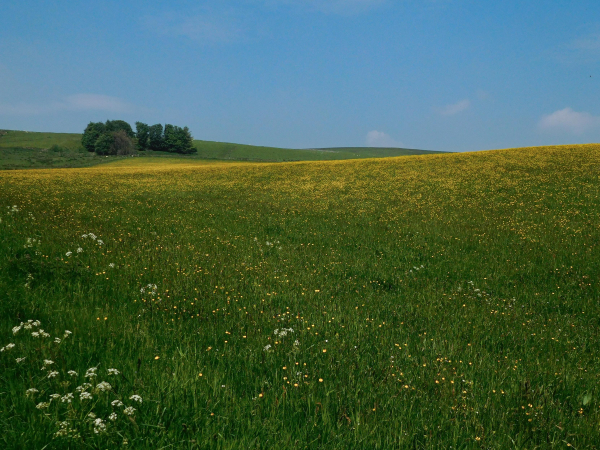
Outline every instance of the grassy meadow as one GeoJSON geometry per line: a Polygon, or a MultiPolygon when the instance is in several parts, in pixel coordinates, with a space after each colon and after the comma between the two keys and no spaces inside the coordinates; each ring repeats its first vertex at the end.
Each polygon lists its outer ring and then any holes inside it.
{"type": "Polygon", "coordinates": [[[591,449],[600,448],[600,308],[599,303],[600,145],[578,145],[379,159],[285,163],[206,162],[189,159],[132,158],[90,168],[0,171],[0,449],[114,448],[157,449],[591,449]]]}
{"type": "MultiPolygon", "coordinates": [[[[127,158],[123,156],[99,156],[84,149],[81,144],[81,134],[73,133],[52,133],[6,130],[0,130],[0,170],[58,168],[76,168],[93,166],[127,158]]],[[[135,156],[147,158],[163,158],[187,160],[259,161],[264,162],[339,160],[349,159],[399,156],[443,153],[433,151],[397,148],[378,148],[370,147],[307,149],[291,149],[199,140],[193,141],[198,153],[191,155],[178,155],[173,153],[148,151],[139,153],[135,156]]]]}

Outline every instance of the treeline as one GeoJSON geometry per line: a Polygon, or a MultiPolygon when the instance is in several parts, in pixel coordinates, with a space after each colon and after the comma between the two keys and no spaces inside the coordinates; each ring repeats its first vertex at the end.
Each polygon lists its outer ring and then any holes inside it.
{"type": "Polygon", "coordinates": [[[108,120],[104,122],[90,122],[84,131],[82,138],[82,144],[84,148],[99,155],[127,155],[134,154],[138,151],[162,151],[183,154],[191,154],[197,151],[193,145],[193,138],[188,128],[166,124],[164,127],[160,124],[150,126],[141,122],[136,122],[136,132],[127,122],[120,120],[108,120]]]}

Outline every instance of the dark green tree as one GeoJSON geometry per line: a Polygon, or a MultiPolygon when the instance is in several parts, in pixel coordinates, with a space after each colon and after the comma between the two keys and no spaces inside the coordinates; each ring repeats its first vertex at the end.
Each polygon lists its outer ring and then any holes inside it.
{"type": "Polygon", "coordinates": [[[136,137],[134,133],[131,126],[126,122],[122,120],[107,120],[105,124],[105,132],[115,132],[121,130],[125,131],[128,137],[132,138],[136,137]]]}
{"type": "Polygon", "coordinates": [[[149,127],[147,124],[140,122],[136,122],[136,128],[137,146],[138,150],[144,151],[148,149],[149,141],[149,127]]]}
{"type": "Polygon", "coordinates": [[[164,151],[164,143],[163,128],[161,124],[156,124],[149,127],[148,148],[155,151],[164,151]]]}
{"type": "Polygon", "coordinates": [[[105,127],[104,123],[100,122],[94,123],[95,122],[90,122],[84,131],[82,138],[82,146],[90,152],[95,152],[95,147],[96,141],[99,137],[99,136],[105,132],[105,127]]]}
{"type": "Polygon", "coordinates": [[[163,146],[164,144],[164,150],[170,152],[176,152],[177,141],[176,131],[174,126],[170,124],[165,124],[164,128],[163,137],[164,141],[163,146]]]}
{"type": "Polygon", "coordinates": [[[95,143],[95,153],[102,156],[115,154],[117,153],[113,153],[114,136],[110,133],[102,133],[97,139],[95,143]]]}

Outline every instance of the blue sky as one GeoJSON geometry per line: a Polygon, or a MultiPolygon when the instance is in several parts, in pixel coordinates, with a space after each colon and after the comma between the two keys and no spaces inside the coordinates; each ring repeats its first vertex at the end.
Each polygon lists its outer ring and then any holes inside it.
{"type": "Polygon", "coordinates": [[[453,151],[466,151],[536,145],[600,142],[600,1],[563,1],[359,0],[115,1],[24,1],[3,3],[0,15],[0,128],[36,131],[81,132],[89,121],[117,119],[189,126],[196,139],[296,148],[343,146],[392,146],[453,151]]]}

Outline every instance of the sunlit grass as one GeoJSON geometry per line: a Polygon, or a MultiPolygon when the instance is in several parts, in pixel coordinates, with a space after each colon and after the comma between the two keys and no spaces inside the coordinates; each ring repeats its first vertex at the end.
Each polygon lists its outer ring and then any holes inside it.
{"type": "Polygon", "coordinates": [[[0,344],[0,421],[0,448],[103,448],[126,445],[130,448],[461,448],[594,448],[600,440],[598,301],[600,194],[600,145],[584,145],[350,161],[273,164],[180,162],[134,159],[88,169],[2,172],[0,178],[0,344]],[[100,374],[83,399],[77,390],[91,367],[100,374]],[[31,337],[32,330],[12,329],[38,319],[48,338],[31,337]],[[127,405],[137,409],[132,417],[122,413],[127,405]]]}

